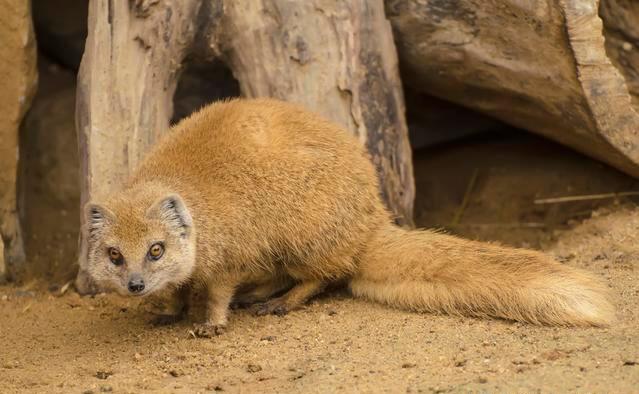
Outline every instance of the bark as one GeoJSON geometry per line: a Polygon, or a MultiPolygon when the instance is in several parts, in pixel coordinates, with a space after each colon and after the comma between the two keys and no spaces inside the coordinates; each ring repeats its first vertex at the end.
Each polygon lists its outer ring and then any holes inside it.
{"type": "Polygon", "coordinates": [[[413,88],[480,111],[516,126],[541,134],[612,165],[634,176],[639,176],[639,118],[633,105],[624,79],[606,55],[597,0],[538,0],[525,2],[512,0],[458,0],[453,2],[437,0],[386,0],[386,10],[394,30],[405,82],[413,88]]]}
{"type": "Polygon", "coordinates": [[[0,256],[0,278],[4,274],[10,279],[18,279],[23,268],[25,257],[17,208],[16,188],[18,156],[18,134],[21,121],[30,104],[37,85],[36,52],[31,16],[30,2],[22,0],[0,0],[0,36],[2,40],[0,46],[0,212],[0,233],[3,243],[3,252],[0,256]]]}
{"type": "MultiPolygon", "coordinates": [[[[82,202],[113,189],[135,168],[142,156],[168,126],[172,110],[172,100],[180,67],[187,56],[212,60],[216,58],[226,62],[239,82],[242,94],[249,97],[270,96],[300,103],[348,128],[368,147],[381,178],[381,193],[402,224],[411,224],[414,189],[410,149],[404,114],[404,105],[390,23],[385,19],[382,0],[345,2],[227,1],[176,1],[141,0],[125,2],[95,0],[90,4],[87,43],[79,74],[77,118],[82,168],[82,202]]],[[[81,292],[91,290],[82,269],[86,255],[86,245],[82,238],[79,258],[80,272],[76,285],[81,292]]]]}

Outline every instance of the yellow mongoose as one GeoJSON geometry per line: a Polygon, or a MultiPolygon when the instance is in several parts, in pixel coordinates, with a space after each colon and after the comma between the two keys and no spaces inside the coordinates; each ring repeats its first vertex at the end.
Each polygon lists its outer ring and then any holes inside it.
{"type": "Polygon", "coordinates": [[[363,147],[346,130],[296,106],[270,99],[228,101],[212,104],[177,124],[153,149],[122,190],[113,193],[100,202],[90,202],[85,208],[89,237],[88,273],[97,283],[130,295],[143,295],[170,289],[178,304],[182,287],[201,284],[208,290],[208,321],[197,329],[203,336],[221,332],[227,323],[228,308],[237,289],[247,284],[256,284],[251,299],[263,301],[290,284],[292,289],[259,305],[257,314],[272,313],[282,314],[296,308],[332,282],[347,280],[353,295],[412,310],[504,318],[539,324],[586,326],[605,326],[613,320],[614,309],[607,299],[605,287],[588,273],[563,265],[541,253],[466,240],[432,231],[408,231],[394,225],[378,194],[378,183],[375,171],[363,147]]]}

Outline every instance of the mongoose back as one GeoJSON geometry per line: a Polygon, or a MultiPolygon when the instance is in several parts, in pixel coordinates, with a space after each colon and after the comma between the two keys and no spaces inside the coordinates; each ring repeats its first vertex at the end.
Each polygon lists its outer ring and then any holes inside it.
{"type": "Polygon", "coordinates": [[[363,146],[344,129],[295,105],[270,99],[240,99],[212,104],[180,122],[154,147],[123,188],[85,206],[89,247],[86,271],[100,287],[112,288],[124,294],[141,296],[167,290],[176,301],[168,315],[178,315],[182,307],[180,301],[184,288],[201,285],[208,290],[208,321],[198,327],[198,334],[209,335],[220,333],[227,324],[228,308],[239,288],[254,283],[248,299],[263,302],[256,308],[257,314],[282,314],[295,309],[330,283],[346,281],[354,295],[409,310],[501,318],[539,324],[578,326],[605,326],[614,319],[614,309],[607,299],[605,287],[589,273],[560,264],[542,253],[467,240],[433,231],[401,229],[394,224],[380,197],[376,172],[363,146]],[[271,295],[286,289],[285,294],[271,299],[271,295]]]}

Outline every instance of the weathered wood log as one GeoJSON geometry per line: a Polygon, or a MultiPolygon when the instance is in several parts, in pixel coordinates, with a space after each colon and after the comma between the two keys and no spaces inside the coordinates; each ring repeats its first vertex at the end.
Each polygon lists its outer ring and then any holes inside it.
{"type": "Polygon", "coordinates": [[[605,45],[607,53],[614,65],[621,71],[624,76],[635,105],[639,105],[639,2],[632,0],[601,0],[600,4],[599,13],[603,21],[604,27],[605,45]]]}
{"type": "MultiPolygon", "coordinates": [[[[320,2],[241,2],[220,0],[211,2],[187,1],[155,1],[138,0],[129,2],[95,1],[90,3],[87,42],[78,78],[77,118],[82,175],[82,203],[118,185],[136,166],[145,152],[167,128],[172,110],[172,100],[180,67],[186,56],[211,59],[217,57],[226,62],[238,80],[243,94],[250,97],[271,96],[303,104],[348,128],[368,147],[380,173],[383,195],[401,223],[411,224],[414,189],[410,149],[405,122],[403,98],[390,26],[384,15],[382,0],[327,4],[320,2]]],[[[82,293],[92,289],[82,269],[86,255],[86,244],[81,236],[77,287],[82,293]]]]}
{"type": "Polygon", "coordinates": [[[0,47],[0,233],[3,243],[3,252],[0,256],[0,278],[5,274],[10,279],[17,279],[22,270],[25,257],[17,209],[16,188],[18,156],[18,133],[21,121],[30,104],[37,85],[36,54],[35,41],[31,19],[30,3],[23,0],[0,0],[0,36],[2,40],[0,47]]]}
{"type": "MultiPolygon", "coordinates": [[[[166,2],[138,0],[129,2],[121,1],[92,1],[89,8],[88,35],[78,77],[78,90],[76,102],[76,127],[78,132],[81,167],[81,205],[85,204],[92,196],[98,196],[119,186],[140,161],[147,150],[168,127],[172,111],[172,101],[179,74],[180,66],[195,35],[195,25],[200,2],[194,0],[166,2]]],[[[79,254],[80,271],[76,285],[81,292],[91,291],[91,284],[82,269],[86,253],[86,242],[81,231],[79,254]]]]}
{"type": "Polygon", "coordinates": [[[573,0],[495,1],[461,0],[453,2],[434,0],[386,0],[386,12],[393,26],[405,83],[414,88],[485,113],[511,124],[543,135],[612,165],[634,176],[639,176],[639,117],[633,105],[624,79],[606,55],[597,0],[573,0]]]}

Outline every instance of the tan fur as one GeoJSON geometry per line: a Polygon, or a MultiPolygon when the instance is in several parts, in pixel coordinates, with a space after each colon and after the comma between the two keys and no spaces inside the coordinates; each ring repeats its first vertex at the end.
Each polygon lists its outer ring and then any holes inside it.
{"type": "Polygon", "coordinates": [[[613,308],[607,300],[605,288],[589,274],[560,264],[540,253],[469,241],[430,231],[407,231],[394,226],[378,194],[377,176],[367,155],[356,139],[339,127],[293,105],[269,99],[217,102],[177,124],[149,155],[123,189],[87,206],[88,223],[91,234],[88,272],[98,282],[127,294],[126,283],[133,274],[143,277],[147,285],[144,294],[192,283],[204,285],[209,289],[209,329],[218,334],[226,324],[228,306],[237,289],[249,283],[259,284],[251,299],[263,298],[293,282],[297,285],[281,297],[269,301],[257,308],[258,313],[283,313],[296,308],[333,281],[348,280],[355,295],[413,310],[496,317],[539,324],[604,326],[613,320],[613,308]],[[165,242],[165,255],[158,261],[149,261],[145,251],[155,241],[165,242]],[[127,263],[116,268],[108,259],[107,248],[118,247],[127,263]]]}

